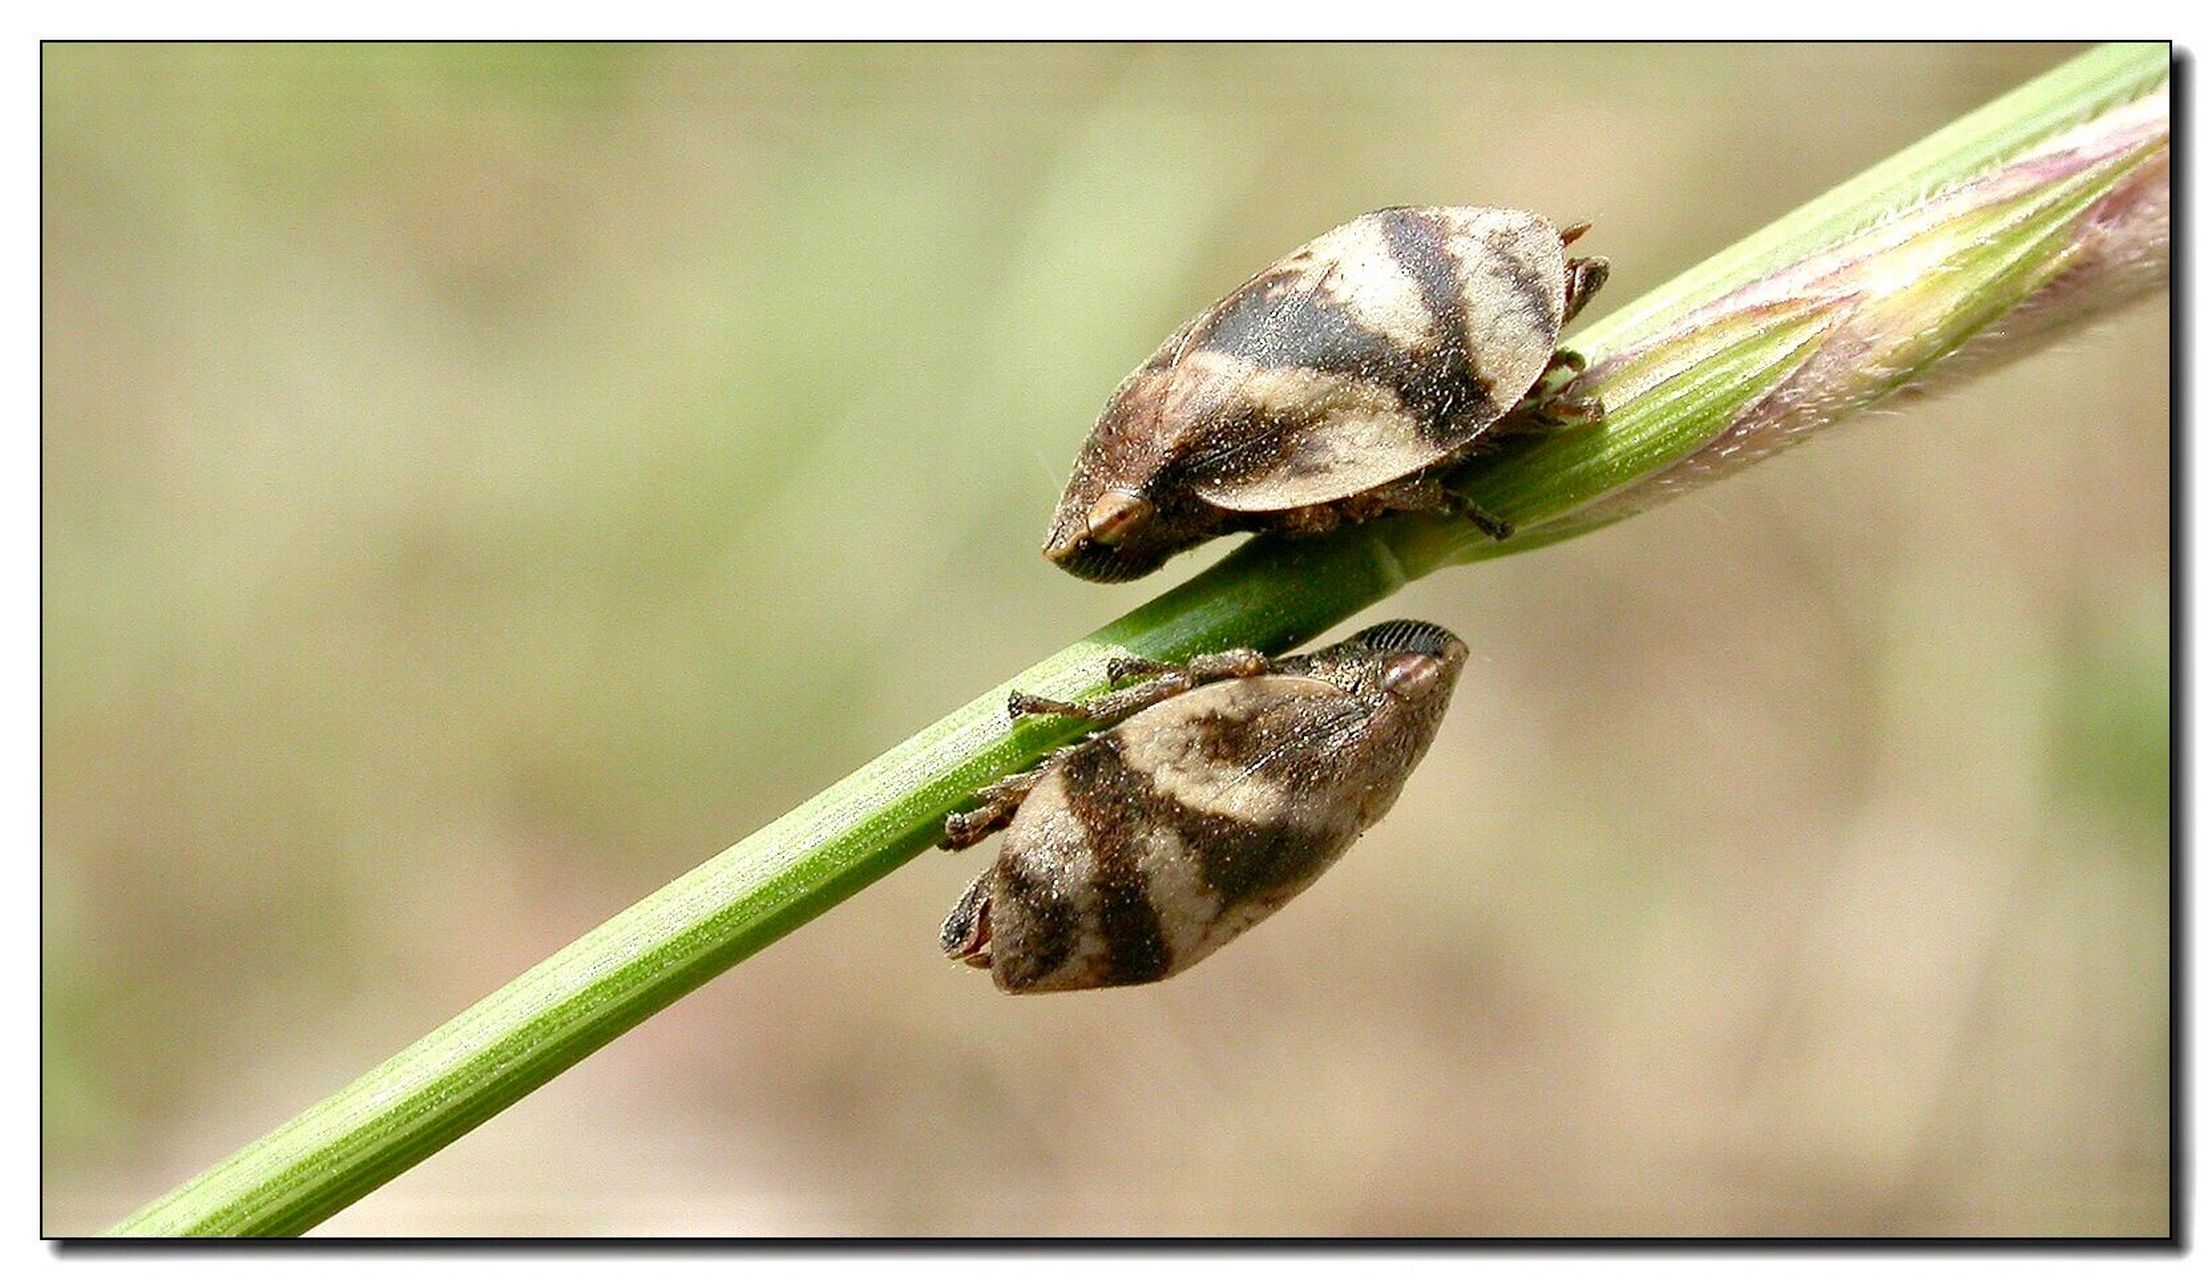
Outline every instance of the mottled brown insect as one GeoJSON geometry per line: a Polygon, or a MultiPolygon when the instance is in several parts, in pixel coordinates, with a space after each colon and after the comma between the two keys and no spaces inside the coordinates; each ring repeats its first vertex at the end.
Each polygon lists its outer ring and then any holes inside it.
{"type": "Polygon", "coordinates": [[[1433,737],[1469,651],[1449,630],[1424,622],[1398,621],[1371,627],[1336,645],[1274,662],[1252,649],[1208,655],[1181,667],[1124,661],[1109,668],[1117,682],[1142,674],[1151,678],[1083,707],[1015,693],[1011,713],[1078,715],[1112,726],[985,790],[976,808],[948,819],[944,847],[966,848],[1003,826],[1007,836],[997,862],[971,885],[944,924],[941,941],[948,956],[991,971],[999,988],[1018,994],[1156,982],[1196,962],[1300,893],[1388,809],[1433,737]]]}
{"type": "Polygon", "coordinates": [[[1565,256],[1587,224],[1561,230],[1537,214],[1500,208],[1387,208],[1347,222],[1279,260],[1177,332],[1115,391],[1083,448],[1045,541],[1045,556],[1079,577],[1112,582],[1149,574],[1171,556],[1211,537],[1237,531],[1317,532],[1393,510],[1435,510],[1466,516],[1500,538],[1511,530],[1446,489],[1438,480],[1506,431],[1597,420],[1603,409],[1595,400],[1561,395],[1584,365],[1579,356],[1556,350],[1560,332],[1606,279],[1606,260],[1565,256]]]}

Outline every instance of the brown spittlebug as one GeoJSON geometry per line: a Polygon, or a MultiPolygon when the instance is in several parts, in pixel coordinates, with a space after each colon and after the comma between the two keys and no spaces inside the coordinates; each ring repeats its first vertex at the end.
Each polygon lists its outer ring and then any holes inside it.
{"type": "Polygon", "coordinates": [[[1154,571],[1170,556],[1217,535],[1242,531],[1316,532],[1399,509],[1461,514],[1502,538],[1511,530],[1447,489],[1439,480],[1503,434],[1601,418],[1596,400],[1562,394],[1584,366],[1579,356],[1556,349],[1560,333],[1607,277],[1606,260],[1565,254],[1587,223],[1562,230],[1533,212],[1473,207],[1405,207],[1371,212],[1326,233],[1267,268],[1175,333],[1115,391],[1083,447],[1044,544],[1047,558],[1083,579],[1118,582],[1154,571]]]}
{"type": "Polygon", "coordinates": [[[1190,966],[1280,907],[1317,878],[1359,835],[1384,815],[1431,742],[1469,651],[1449,630],[1426,622],[1398,621],[1371,627],[1336,645],[1276,661],[1249,649],[1203,656],[1179,667],[1125,660],[1108,667],[1115,684],[1145,677],[1086,706],[1015,693],[1010,713],[1082,716],[1109,727],[984,790],[976,807],[947,820],[944,848],[964,849],[1004,826],[1000,857],[967,889],[942,928],[946,955],[991,972],[1000,989],[1021,994],[1155,982],[1190,966]]]}

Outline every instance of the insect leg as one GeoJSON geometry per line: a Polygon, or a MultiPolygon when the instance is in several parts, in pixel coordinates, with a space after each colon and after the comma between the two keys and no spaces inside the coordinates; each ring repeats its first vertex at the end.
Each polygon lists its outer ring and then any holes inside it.
{"type": "Polygon", "coordinates": [[[1529,393],[1504,417],[1480,438],[1487,445],[1522,436],[1596,424],[1604,419],[1604,406],[1598,397],[1564,394],[1587,367],[1587,359],[1569,349],[1556,351],[1529,393]]]}
{"type": "Polygon", "coordinates": [[[947,817],[944,834],[938,843],[939,848],[956,851],[972,847],[1009,823],[1023,801],[1064,752],[1065,748],[1049,756],[1029,770],[1000,779],[981,789],[977,794],[975,807],[947,817]]]}
{"type": "Polygon", "coordinates": [[[1492,514],[1457,492],[1439,485],[1442,508],[1451,514],[1467,520],[1492,539],[1502,542],[1512,536],[1514,527],[1511,522],[1492,514]]]}
{"type": "Polygon", "coordinates": [[[1516,408],[1533,407],[1556,397],[1587,369],[1587,359],[1577,352],[1561,349],[1554,353],[1535,383],[1516,408]]]}
{"type": "Polygon", "coordinates": [[[1115,685],[1120,685],[1141,677],[1156,677],[1170,673],[1178,669],[1176,664],[1134,656],[1118,656],[1108,660],[1106,669],[1109,682],[1115,685]]]}
{"type": "MultiPolygon", "coordinates": [[[[1466,519],[1491,538],[1502,541],[1511,536],[1514,527],[1510,522],[1490,513],[1469,499],[1449,488],[1433,474],[1421,474],[1377,487],[1366,495],[1388,510],[1423,512],[1466,519]]],[[[1447,461],[1443,468],[1447,470],[1458,462],[1456,458],[1447,461]]]]}
{"type": "Polygon", "coordinates": [[[1256,650],[1242,648],[1198,655],[1181,665],[1133,656],[1118,657],[1108,660],[1107,671],[1109,681],[1118,684],[1140,677],[1158,677],[1184,673],[1192,677],[1195,683],[1264,674],[1271,670],[1273,664],[1256,650]]]}
{"type": "Polygon", "coordinates": [[[1595,396],[1559,396],[1535,408],[1523,419],[1528,426],[1550,430],[1592,426],[1604,421],[1606,413],[1602,400],[1595,396]]]}
{"type": "Polygon", "coordinates": [[[1009,717],[1017,720],[1026,716],[1047,714],[1081,718],[1098,718],[1083,704],[1072,703],[1016,690],[1009,694],[1007,705],[1009,717]]]}
{"type": "Polygon", "coordinates": [[[1109,692],[1088,703],[1071,703],[1016,691],[1008,698],[1010,715],[1053,714],[1107,722],[1117,721],[1164,700],[1214,681],[1265,674],[1274,668],[1267,656],[1251,649],[1234,649],[1216,653],[1199,655],[1179,667],[1140,659],[1114,659],[1108,666],[1109,679],[1117,681],[1136,675],[1150,675],[1143,683],[1109,692]]]}
{"type": "Polygon", "coordinates": [[[1340,503],[1319,503],[1290,509],[1274,515],[1273,526],[1288,534],[1302,536],[1325,533],[1347,522],[1340,503]]]}

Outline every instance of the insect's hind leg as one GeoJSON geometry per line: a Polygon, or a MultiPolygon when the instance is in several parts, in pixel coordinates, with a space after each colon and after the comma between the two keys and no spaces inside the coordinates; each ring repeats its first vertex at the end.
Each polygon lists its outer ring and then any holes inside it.
{"type": "MultiPolygon", "coordinates": [[[[1446,485],[1439,475],[1450,473],[1477,450],[1469,448],[1424,472],[1374,488],[1361,497],[1381,511],[1421,512],[1465,519],[1493,539],[1503,541],[1512,535],[1514,527],[1510,522],[1491,513],[1446,485]]],[[[1488,444],[1488,436],[1476,443],[1488,444]]]]}
{"type": "Polygon", "coordinates": [[[1511,538],[1515,526],[1509,521],[1493,514],[1454,490],[1439,485],[1444,510],[1472,523],[1482,532],[1494,540],[1502,541],[1511,538]]]}

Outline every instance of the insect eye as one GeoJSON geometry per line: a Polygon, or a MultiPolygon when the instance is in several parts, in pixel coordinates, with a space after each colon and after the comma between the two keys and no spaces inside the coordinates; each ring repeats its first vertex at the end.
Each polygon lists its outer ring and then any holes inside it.
{"type": "Polygon", "coordinates": [[[1109,489],[1098,498],[1087,514],[1086,520],[1089,536],[1093,541],[1110,547],[1119,545],[1151,519],[1155,509],[1153,504],[1137,494],[1125,490],[1109,489]]]}
{"type": "Polygon", "coordinates": [[[1408,699],[1418,698],[1435,686],[1444,666],[1438,659],[1420,653],[1402,652],[1393,655],[1384,663],[1383,686],[1386,691],[1408,699]]]}

